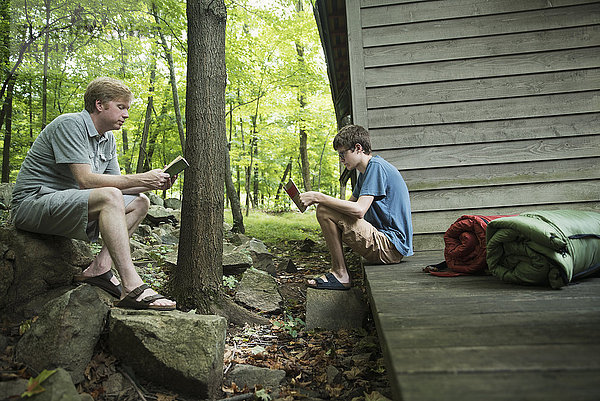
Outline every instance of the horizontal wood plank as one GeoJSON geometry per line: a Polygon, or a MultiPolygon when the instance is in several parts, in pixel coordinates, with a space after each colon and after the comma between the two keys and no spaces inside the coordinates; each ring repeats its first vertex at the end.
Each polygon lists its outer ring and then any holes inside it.
{"type": "Polygon", "coordinates": [[[372,27],[363,29],[363,42],[365,47],[401,44],[460,38],[507,34],[512,33],[545,30],[597,24],[600,13],[600,6],[597,2],[588,4],[523,12],[510,13],[476,17],[461,18],[404,24],[387,25],[379,27],[372,27]]]}
{"type": "Polygon", "coordinates": [[[600,48],[595,47],[580,49],[573,49],[523,54],[516,54],[473,59],[445,61],[365,69],[365,75],[366,88],[396,85],[446,81],[504,76],[596,68],[600,66],[600,48]]]}
{"type": "Polygon", "coordinates": [[[551,115],[577,114],[582,113],[596,113],[600,111],[600,91],[581,92],[533,96],[515,98],[495,99],[439,104],[368,110],[369,128],[398,127],[435,124],[486,121],[519,118],[541,117],[551,115]]]}
{"type": "MultiPolygon", "coordinates": [[[[545,205],[541,208],[536,205],[513,205],[504,207],[490,208],[473,208],[467,207],[461,210],[439,211],[414,211],[412,214],[412,220],[414,232],[420,234],[442,234],[458,219],[464,215],[480,215],[484,216],[503,215],[515,215],[526,212],[530,212],[544,210],[571,209],[578,210],[586,210],[600,213],[600,202],[590,202],[586,203],[557,204],[545,205]]],[[[443,249],[443,242],[441,247],[443,249]]]]}
{"type": "Polygon", "coordinates": [[[572,48],[600,46],[600,25],[588,26],[551,30],[471,38],[464,38],[412,44],[405,44],[365,48],[364,53],[365,67],[369,68],[393,65],[400,65],[448,60],[470,59],[519,53],[531,53],[572,48]]]}
{"type": "Polygon", "coordinates": [[[485,165],[457,167],[416,169],[403,172],[403,176],[409,190],[448,189],[459,189],[471,186],[512,184],[521,184],[531,182],[539,183],[544,182],[571,181],[578,180],[583,177],[600,179],[600,158],[579,158],[577,159],[541,161],[501,164],[497,165],[485,165]]]}
{"type": "Polygon", "coordinates": [[[421,2],[401,4],[361,9],[361,20],[363,28],[386,25],[401,24],[467,17],[475,17],[488,15],[510,13],[568,6],[592,3],[594,0],[554,0],[550,3],[545,0],[530,0],[525,2],[518,0],[497,0],[483,3],[476,0],[462,0],[456,1],[421,2]]]}
{"type": "Polygon", "coordinates": [[[536,206],[542,210],[546,205],[563,204],[568,208],[568,203],[577,202],[597,202],[600,191],[600,180],[587,180],[585,181],[577,181],[553,183],[479,187],[469,188],[458,190],[446,190],[414,191],[410,193],[412,211],[463,210],[467,207],[493,208],[510,207],[519,208],[525,206],[536,206]]]}
{"type": "Polygon", "coordinates": [[[375,152],[390,149],[398,149],[429,146],[470,144],[476,142],[511,141],[527,139],[542,139],[550,137],[559,137],[600,134],[600,113],[548,116],[521,119],[517,118],[507,120],[457,123],[417,126],[369,128],[372,148],[375,152]]]}
{"type": "Polygon", "coordinates": [[[408,85],[400,85],[371,88],[367,89],[367,105],[369,109],[394,107],[479,100],[493,98],[493,99],[585,91],[600,89],[600,67],[586,70],[575,70],[547,73],[520,75],[491,78],[483,78],[408,85]]]}
{"type": "Polygon", "coordinates": [[[588,136],[563,137],[517,141],[481,143],[407,149],[384,150],[377,153],[400,170],[405,171],[423,168],[464,166],[487,165],[506,163],[557,160],[564,160],[572,158],[600,157],[600,135],[586,135],[588,136]]]}
{"type": "Polygon", "coordinates": [[[436,1],[440,1],[438,0],[361,0],[361,8],[374,7],[382,6],[387,5],[393,5],[407,3],[412,3],[430,1],[428,2],[436,1]]]}
{"type": "Polygon", "coordinates": [[[396,379],[404,401],[497,401],[516,400],[539,401],[563,401],[567,400],[590,401],[597,401],[598,397],[595,384],[600,376],[600,370],[588,370],[566,371],[560,370],[557,366],[557,370],[547,370],[536,372],[521,371],[516,374],[507,372],[490,372],[460,373],[454,372],[447,374],[397,374],[396,379]]]}

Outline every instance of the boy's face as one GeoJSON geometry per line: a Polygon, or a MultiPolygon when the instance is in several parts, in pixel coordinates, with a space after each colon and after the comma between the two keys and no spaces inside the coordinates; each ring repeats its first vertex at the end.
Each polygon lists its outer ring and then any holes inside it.
{"type": "Polygon", "coordinates": [[[358,164],[360,160],[357,148],[357,145],[355,145],[354,148],[350,148],[350,149],[343,147],[338,148],[337,150],[340,160],[345,167],[349,170],[353,170],[358,164]]]}

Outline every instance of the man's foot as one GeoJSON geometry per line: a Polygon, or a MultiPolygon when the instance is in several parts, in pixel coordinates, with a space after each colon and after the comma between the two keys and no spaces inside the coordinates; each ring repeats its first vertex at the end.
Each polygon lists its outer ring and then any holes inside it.
{"type": "Polygon", "coordinates": [[[342,283],[333,273],[329,272],[324,275],[324,276],[308,281],[308,286],[312,288],[318,289],[333,290],[348,290],[352,287],[350,283],[342,283]]]}
{"type": "Polygon", "coordinates": [[[143,284],[122,297],[119,301],[115,303],[115,306],[130,309],[145,309],[165,311],[175,310],[177,304],[151,289],[147,284],[143,284]]]}
{"type": "Polygon", "coordinates": [[[85,283],[96,286],[104,290],[109,293],[113,296],[119,298],[122,292],[122,287],[117,279],[114,275],[111,270],[110,270],[102,274],[94,276],[86,275],[86,271],[74,276],[74,281],[78,283],[85,283]]]}

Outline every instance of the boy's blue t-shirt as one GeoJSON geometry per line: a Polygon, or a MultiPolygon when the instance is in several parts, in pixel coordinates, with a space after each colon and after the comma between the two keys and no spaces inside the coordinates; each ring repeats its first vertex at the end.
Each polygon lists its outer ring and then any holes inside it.
{"type": "Polygon", "coordinates": [[[406,184],[398,170],[388,162],[379,156],[375,156],[370,159],[365,172],[360,174],[353,192],[353,197],[357,199],[361,196],[366,195],[373,196],[374,200],[363,218],[370,223],[379,231],[386,235],[402,255],[409,256],[413,254],[412,238],[413,234],[409,193],[406,184]]]}

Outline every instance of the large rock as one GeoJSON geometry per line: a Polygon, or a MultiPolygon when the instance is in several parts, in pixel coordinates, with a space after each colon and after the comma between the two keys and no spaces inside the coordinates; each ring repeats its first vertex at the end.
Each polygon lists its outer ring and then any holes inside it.
{"type": "Polygon", "coordinates": [[[226,328],[226,319],[221,317],[179,312],[135,311],[115,308],[111,311],[109,341],[111,351],[122,363],[131,367],[137,374],[171,389],[187,393],[199,398],[214,398],[221,385],[226,328]]]}
{"type": "Polygon", "coordinates": [[[245,271],[238,285],[235,299],[245,305],[263,312],[272,313],[279,312],[282,298],[279,292],[276,280],[269,274],[263,271],[252,268],[245,271]]]}
{"type": "Polygon", "coordinates": [[[243,252],[248,252],[252,259],[254,268],[265,271],[275,276],[276,270],[275,265],[273,261],[273,255],[269,251],[264,243],[258,239],[252,238],[252,239],[244,243],[236,248],[236,251],[243,252]]]}
{"type": "Polygon", "coordinates": [[[174,214],[172,210],[168,210],[161,206],[155,205],[150,205],[147,215],[145,217],[144,222],[151,225],[158,225],[164,223],[169,223],[173,224],[177,222],[176,216],[174,214]]]}
{"type": "Polygon", "coordinates": [[[182,201],[176,198],[168,198],[164,200],[164,207],[169,209],[178,210],[176,209],[181,209],[182,205],[182,201]]]}
{"type": "Polygon", "coordinates": [[[227,380],[227,384],[235,383],[240,388],[244,388],[245,386],[249,389],[253,389],[258,386],[272,393],[276,396],[279,394],[279,387],[285,378],[286,374],[285,371],[243,364],[237,364],[228,375],[227,380]]]}
{"type": "Polygon", "coordinates": [[[17,230],[12,226],[0,227],[0,310],[21,304],[34,297],[48,291],[52,288],[70,285],[73,280],[73,275],[81,272],[82,268],[89,266],[93,258],[88,244],[82,241],[69,239],[63,237],[37,234],[17,230]]]}
{"type": "Polygon", "coordinates": [[[25,333],[16,346],[16,359],[39,371],[61,367],[68,371],[71,375],[73,382],[78,383],[84,379],[84,372],[93,355],[94,348],[104,327],[109,308],[106,304],[102,302],[95,289],[88,285],[81,285],[48,303],[37,319],[25,333]]]}
{"type": "Polygon", "coordinates": [[[58,369],[40,385],[46,390],[30,398],[33,401],[81,401],[85,398],[78,393],[74,385],[68,372],[60,368],[58,369]]]}
{"type": "Polygon", "coordinates": [[[357,288],[352,288],[347,291],[325,290],[319,290],[308,287],[306,295],[306,329],[311,330],[317,328],[332,330],[343,329],[354,329],[362,327],[367,316],[368,311],[368,307],[362,296],[362,292],[357,288]]]}
{"type": "Polygon", "coordinates": [[[10,207],[12,196],[12,192],[14,184],[10,183],[0,183],[0,209],[3,209],[8,210],[10,207]]]}

